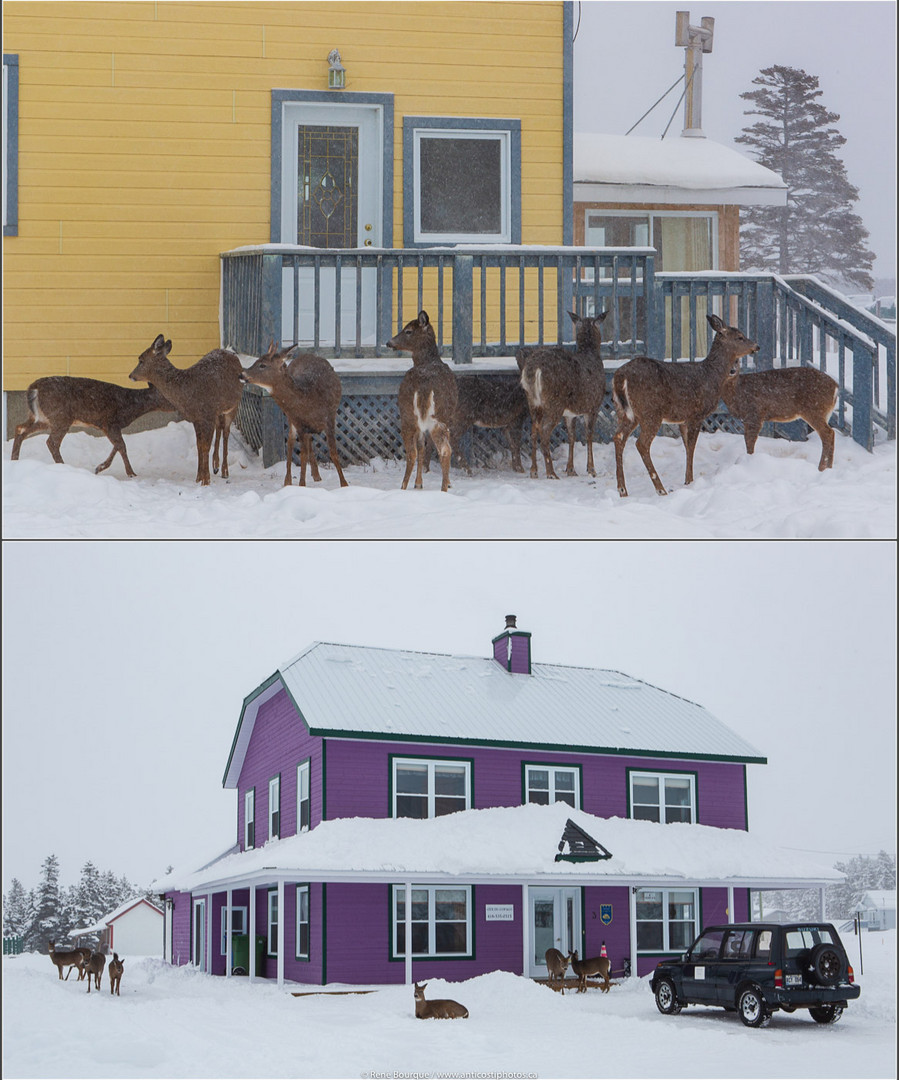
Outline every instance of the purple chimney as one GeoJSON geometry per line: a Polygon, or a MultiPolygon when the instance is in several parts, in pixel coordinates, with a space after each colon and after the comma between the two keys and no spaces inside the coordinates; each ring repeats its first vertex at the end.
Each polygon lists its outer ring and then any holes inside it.
{"type": "Polygon", "coordinates": [[[507,671],[518,674],[531,674],[530,641],[531,633],[516,629],[516,615],[506,615],[506,627],[503,633],[493,639],[494,659],[507,671]]]}

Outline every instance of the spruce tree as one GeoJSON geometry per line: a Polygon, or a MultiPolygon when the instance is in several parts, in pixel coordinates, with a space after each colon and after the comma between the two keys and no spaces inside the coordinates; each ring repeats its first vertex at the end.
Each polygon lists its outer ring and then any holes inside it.
{"type": "Polygon", "coordinates": [[[3,898],[3,936],[19,936],[24,937],[29,924],[29,904],[28,895],[22,884],[16,877],[11,882],[9,892],[3,898]]]}
{"type": "Polygon", "coordinates": [[[837,286],[849,285],[866,290],[873,288],[873,253],[864,245],[869,235],[859,216],[851,210],[860,193],[850,182],[844,165],[835,152],[847,141],[833,125],[840,117],[815,100],[822,96],[817,77],[798,69],[776,65],[762,70],[752,83],[760,88],[739,95],[753,104],[744,114],[763,117],[745,128],[735,141],[749,146],[758,162],[781,176],[788,188],[786,207],[756,206],[745,209],[741,225],[741,261],[745,269],[772,271],[779,274],[814,274],[837,286]]]}
{"type": "Polygon", "coordinates": [[[48,943],[52,941],[62,944],[63,932],[60,907],[61,901],[59,882],[59,865],[57,857],[51,854],[44,861],[41,868],[41,877],[34,896],[33,914],[26,935],[25,947],[27,951],[48,952],[48,943]]]}

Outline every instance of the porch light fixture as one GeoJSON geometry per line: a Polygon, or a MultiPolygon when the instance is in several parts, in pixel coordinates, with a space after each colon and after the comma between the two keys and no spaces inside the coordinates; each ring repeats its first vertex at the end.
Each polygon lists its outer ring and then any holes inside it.
{"type": "Polygon", "coordinates": [[[346,84],[346,72],[341,62],[339,51],[336,48],[329,53],[328,58],[329,65],[328,82],[329,89],[344,89],[346,84]]]}

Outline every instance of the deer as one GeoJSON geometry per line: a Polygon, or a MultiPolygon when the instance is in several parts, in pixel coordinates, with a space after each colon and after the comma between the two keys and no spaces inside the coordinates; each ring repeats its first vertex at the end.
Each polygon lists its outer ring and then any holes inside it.
{"type": "Polygon", "coordinates": [[[442,492],[450,488],[449,473],[452,450],[451,430],[458,403],[458,394],[455,376],[449,367],[441,360],[434,331],[426,311],[421,309],[417,318],[410,321],[385,344],[389,349],[412,352],[413,365],[404,376],[398,392],[401,434],[405,450],[406,466],[401,488],[406,491],[413,467],[418,463],[414,489],[422,489],[422,473],[426,452],[425,436],[430,434],[440,459],[442,474],[442,492]]]}
{"type": "Polygon", "coordinates": [[[167,359],[173,345],[160,334],[147,349],[140,354],[137,365],[129,376],[132,381],[146,381],[163,393],[182,416],[194,426],[197,441],[198,467],[196,482],[204,486],[210,484],[209,455],[214,432],[213,473],[219,473],[219,444],[223,441],[221,478],[228,479],[228,446],[230,427],[240,403],[243,385],[240,379],[242,365],[236,354],[226,349],[214,349],[187,369],[177,368],[167,359]]]}
{"type": "Polygon", "coordinates": [[[109,964],[108,971],[110,986],[110,993],[120,997],[120,982],[124,967],[124,961],[119,959],[117,953],[114,952],[113,959],[109,964]]]}
{"type": "Polygon", "coordinates": [[[702,361],[691,363],[664,362],[643,356],[634,357],[616,370],[612,382],[612,394],[617,416],[617,428],[614,438],[618,492],[621,497],[628,496],[623,469],[623,453],[628,437],[638,424],[641,430],[636,446],[658,494],[667,495],[650,457],[650,448],[661,424],[667,422],[679,425],[686,452],[685,484],[692,484],[694,450],[702,422],[717,407],[725,380],[738,374],[740,357],[759,352],[759,345],[744,336],[738,328],[728,326],[716,315],[710,314],[705,316],[715,335],[708,354],[702,361]]]}
{"type": "Polygon", "coordinates": [[[566,972],[573,954],[563,955],[558,949],[550,948],[545,951],[545,959],[548,975],[548,982],[551,988],[554,988],[554,983],[556,979],[560,980],[561,991],[564,996],[564,983],[566,972]]]}
{"type": "Polygon", "coordinates": [[[520,383],[527,397],[531,419],[531,478],[537,478],[537,440],[543,450],[546,478],[558,479],[551,460],[550,437],[554,428],[564,418],[568,432],[569,452],[566,475],[575,477],[574,460],[575,427],[577,416],[584,416],[586,428],[587,456],[587,472],[594,477],[593,440],[597,418],[605,396],[606,382],[601,353],[601,336],[600,327],[609,312],[594,317],[581,318],[576,312],[568,312],[575,327],[576,348],[573,354],[560,346],[542,346],[518,349],[516,357],[520,372],[520,383]]]}
{"type": "Polygon", "coordinates": [[[432,1018],[469,1018],[469,1011],[462,1004],[450,999],[437,999],[429,1002],[425,1000],[424,992],[428,984],[414,984],[415,1014],[417,1018],[425,1019],[432,1018]]]}
{"type": "Polygon", "coordinates": [[[60,450],[63,438],[74,425],[87,425],[98,429],[106,435],[113,448],[108,458],[95,468],[96,475],[109,468],[116,454],[120,455],[129,479],[136,476],[128,457],[122,430],[149,411],[174,409],[157,388],[135,389],[93,379],[67,376],[48,376],[35,380],[27,389],[27,399],[30,417],[16,427],[10,460],[18,460],[22,442],[33,435],[48,431],[47,446],[54,461],[64,465],[60,450]]]}
{"type": "Polygon", "coordinates": [[[451,426],[451,441],[458,458],[462,460],[468,474],[471,475],[470,463],[464,458],[461,449],[461,438],[473,427],[503,429],[510,444],[513,471],[523,474],[524,470],[521,460],[521,445],[523,424],[528,412],[528,402],[517,376],[476,376],[457,377],[458,405],[451,426]]]}
{"type": "Polygon", "coordinates": [[[587,976],[598,975],[603,979],[602,991],[607,993],[611,985],[609,976],[610,972],[610,959],[602,956],[586,959],[582,961],[578,959],[577,949],[571,953],[571,968],[578,977],[578,993],[587,991],[587,976]]]}
{"type": "Polygon", "coordinates": [[[100,991],[101,979],[106,963],[106,958],[104,954],[99,952],[93,952],[85,966],[88,984],[87,989],[89,994],[91,989],[92,976],[95,983],[96,989],[100,991]]]}
{"type": "Polygon", "coordinates": [[[286,359],[296,346],[279,349],[272,339],[268,351],[249,368],[241,371],[240,378],[245,383],[261,386],[268,390],[288,420],[287,462],[284,486],[292,486],[292,460],[296,442],[300,439],[300,486],[305,486],[306,467],[310,464],[313,480],[317,482],[321,479],[312,443],[313,434],[326,432],[330,458],[337,471],[341,487],[348,486],[338,457],[336,437],[336,417],[342,394],[341,382],[332,366],[326,359],[310,353],[301,354],[288,363],[286,359]]]}
{"type": "Polygon", "coordinates": [[[79,971],[79,981],[83,976],[83,968],[85,961],[80,948],[66,951],[57,951],[54,941],[49,941],[48,946],[50,959],[57,968],[59,980],[63,979],[62,971],[64,967],[68,968],[65,978],[66,982],[73,967],[79,971]]]}
{"type": "Polygon", "coordinates": [[[752,455],[763,421],[787,422],[801,418],[816,431],[821,439],[823,449],[817,470],[822,471],[833,466],[835,439],[834,431],[828,423],[838,401],[839,387],[836,381],[824,372],[812,367],[799,367],[743,373],[725,381],[722,390],[722,397],[731,415],[743,421],[745,445],[748,454],[752,455]]]}

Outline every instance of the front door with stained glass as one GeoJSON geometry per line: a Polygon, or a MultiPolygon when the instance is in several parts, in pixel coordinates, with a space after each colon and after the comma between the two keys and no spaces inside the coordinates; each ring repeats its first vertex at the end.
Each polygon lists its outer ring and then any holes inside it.
{"type": "Polygon", "coordinates": [[[325,248],[347,248],[357,246],[358,224],[358,153],[359,131],[354,127],[299,125],[298,130],[298,183],[297,244],[325,248]]]}

